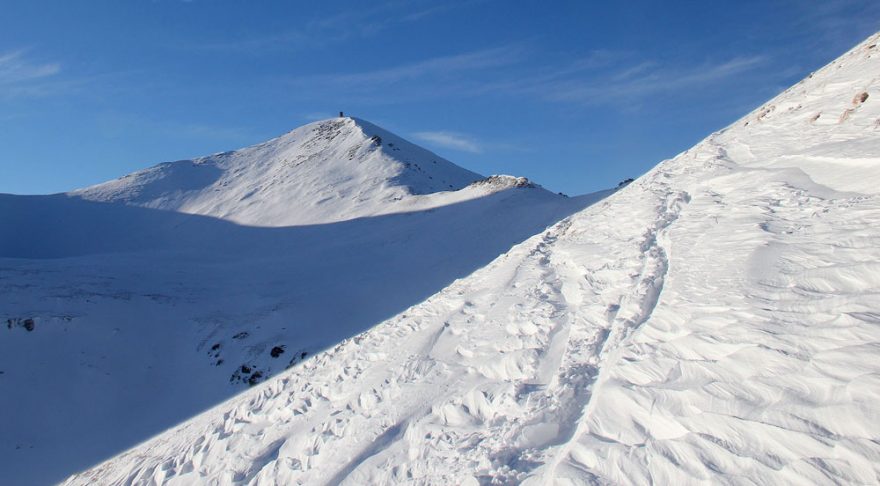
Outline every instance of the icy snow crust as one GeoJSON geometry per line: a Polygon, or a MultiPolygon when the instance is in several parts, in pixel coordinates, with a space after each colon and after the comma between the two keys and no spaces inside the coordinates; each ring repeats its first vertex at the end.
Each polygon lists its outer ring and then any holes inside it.
{"type": "Polygon", "coordinates": [[[0,196],[0,416],[0,484],[48,484],[109,458],[393,316],[488,263],[506,250],[603,196],[564,198],[537,187],[519,186],[516,177],[495,177],[492,184],[470,183],[481,178],[364,121],[342,118],[313,123],[270,142],[228,154],[162,165],[90,189],[52,196],[0,196]]]}
{"type": "Polygon", "coordinates": [[[624,189],[517,246],[482,269],[380,325],[313,358],[277,378],[70,480],[68,484],[164,483],[169,484],[829,484],[877,484],[880,477],[880,198],[877,194],[880,171],[880,50],[877,35],[725,130],[659,166],[624,189]]]}

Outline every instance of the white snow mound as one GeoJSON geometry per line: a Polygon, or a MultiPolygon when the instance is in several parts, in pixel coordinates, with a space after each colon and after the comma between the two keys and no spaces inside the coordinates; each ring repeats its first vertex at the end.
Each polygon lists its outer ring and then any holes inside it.
{"type": "Polygon", "coordinates": [[[267,142],[238,150],[195,159],[164,163],[108,182],[69,193],[88,200],[102,202],[123,202],[132,205],[218,217],[239,223],[258,226],[283,226],[333,222],[361,217],[430,208],[418,195],[459,190],[481,177],[366,121],[350,117],[341,117],[308,124],[267,142]]]}

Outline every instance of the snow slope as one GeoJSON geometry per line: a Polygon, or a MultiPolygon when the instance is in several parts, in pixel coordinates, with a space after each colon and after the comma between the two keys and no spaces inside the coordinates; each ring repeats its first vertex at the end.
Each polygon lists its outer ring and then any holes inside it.
{"type": "Polygon", "coordinates": [[[880,176],[880,35],[876,35],[728,128],[657,167],[621,191],[524,242],[485,267],[370,330],[308,360],[288,372],[105,463],[70,478],[67,484],[649,484],[877,484],[880,480],[880,201],[876,182],[880,176]]]}
{"type": "Polygon", "coordinates": [[[429,202],[414,196],[461,189],[482,177],[361,119],[341,117],[311,123],[264,143],[242,149],[189,160],[165,163],[105,183],[71,192],[71,195],[98,202],[123,202],[127,204],[217,217],[243,224],[259,226],[284,226],[333,222],[362,217],[431,207],[429,202]]]}
{"type": "Polygon", "coordinates": [[[84,191],[48,196],[0,196],[0,415],[0,484],[46,484],[98,463],[392,316],[481,267],[513,246],[602,196],[564,198],[513,177],[499,176],[465,185],[476,176],[403,141],[361,120],[336,119],[309,125],[271,142],[230,154],[161,166],[84,191]],[[295,167],[283,160],[309,153],[308,160],[295,167]],[[331,190],[338,191],[329,201],[312,204],[331,190]],[[378,132],[382,138],[381,148],[367,137],[378,132]],[[321,223],[282,226],[303,220],[321,223]],[[254,192],[242,203],[241,192],[254,192]]]}

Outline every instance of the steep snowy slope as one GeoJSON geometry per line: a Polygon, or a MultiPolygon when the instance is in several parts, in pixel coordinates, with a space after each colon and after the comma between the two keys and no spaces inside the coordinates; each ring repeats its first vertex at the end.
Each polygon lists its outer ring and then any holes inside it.
{"type": "Polygon", "coordinates": [[[346,117],[320,121],[306,125],[270,141],[246,148],[195,159],[164,163],[118,179],[69,193],[92,201],[125,203],[138,206],[213,216],[249,225],[276,226],[335,222],[359,217],[426,208],[427,203],[414,195],[458,190],[482,177],[361,119],[346,117]]]}
{"type": "Polygon", "coordinates": [[[602,196],[565,198],[511,177],[493,177],[453,191],[409,195],[467,183],[473,175],[441,160],[419,170],[382,152],[415,160],[427,153],[357,119],[325,121],[293,131],[288,144],[275,141],[231,155],[162,166],[74,195],[0,197],[0,397],[0,484],[48,484],[106,459],[394,315],[490,262],[508,249],[602,196]],[[276,155],[300,142],[313,145],[295,180],[280,176],[290,168],[276,155]],[[331,187],[354,190],[326,203],[310,206],[305,202],[331,187]],[[276,227],[286,221],[333,220],[322,224],[276,227]],[[369,125],[368,133],[382,133],[381,149],[360,132],[369,125]],[[167,209],[214,214],[259,226],[167,209]],[[219,186],[207,186],[206,172],[218,176],[219,186]],[[334,126],[335,138],[313,135],[334,126]],[[254,190],[246,205],[237,194],[254,190]],[[349,146],[363,150],[349,160],[349,146]],[[362,212],[384,214],[349,219],[362,212]]]}
{"type": "Polygon", "coordinates": [[[68,484],[382,484],[652,484],[876,484],[880,479],[880,200],[875,182],[880,175],[880,35],[876,35],[737,123],[654,169],[620,192],[519,245],[484,268],[369,331],[312,358],[279,377],[70,480],[68,484]]]}

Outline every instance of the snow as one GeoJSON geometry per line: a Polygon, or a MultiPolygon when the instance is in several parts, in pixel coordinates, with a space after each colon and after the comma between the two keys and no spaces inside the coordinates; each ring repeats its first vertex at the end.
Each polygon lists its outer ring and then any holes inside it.
{"type": "Polygon", "coordinates": [[[393,316],[473,272],[513,246],[606,194],[568,199],[510,177],[483,179],[362,120],[345,118],[316,122],[267,143],[225,155],[163,165],[89,189],[50,196],[0,195],[0,304],[0,414],[0,468],[5,484],[47,484],[114,455],[393,316]],[[339,191],[328,201],[311,204],[329,191],[339,191]],[[299,157],[308,161],[295,167],[284,161],[299,157]],[[253,192],[246,205],[238,202],[244,192],[253,192]],[[383,138],[381,147],[369,139],[377,133],[383,138]]]}
{"type": "Polygon", "coordinates": [[[71,192],[71,195],[98,202],[123,202],[131,205],[211,216],[253,226],[285,226],[334,222],[369,216],[426,209],[435,206],[421,195],[460,190],[481,177],[364,120],[350,117],[341,117],[308,124],[264,143],[238,150],[195,159],[164,163],[109,182],[71,192]]]}
{"type": "Polygon", "coordinates": [[[880,197],[877,193],[880,144],[880,35],[876,34],[850,52],[739,121],[647,173],[618,192],[524,241],[482,268],[380,324],[306,360],[290,370],[110,460],[70,478],[66,484],[425,484],[875,484],[880,482],[880,324],[880,197]]]}

